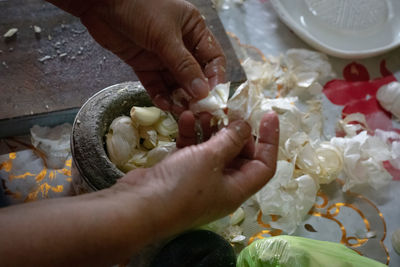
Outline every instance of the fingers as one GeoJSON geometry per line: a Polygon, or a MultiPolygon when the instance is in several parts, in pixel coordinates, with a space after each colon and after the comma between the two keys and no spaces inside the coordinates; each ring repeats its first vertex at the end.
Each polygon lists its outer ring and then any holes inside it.
{"type": "Polygon", "coordinates": [[[164,110],[171,110],[171,104],[170,99],[168,93],[169,91],[165,84],[163,79],[159,72],[151,71],[137,71],[136,73],[143,86],[144,86],[152,99],[154,104],[158,107],[164,110]]]}
{"type": "Polygon", "coordinates": [[[198,115],[199,117],[199,119],[203,135],[203,140],[208,140],[211,136],[213,133],[217,131],[217,126],[211,126],[211,120],[213,116],[210,113],[206,112],[202,112],[198,115]]]}
{"type": "Polygon", "coordinates": [[[264,115],[260,124],[260,136],[255,148],[255,154],[253,160],[239,159],[236,160],[236,166],[232,166],[237,170],[230,170],[230,175],[233,179],[227,179],[228,187],[232,194],[235,194],[241,196],[239,202],[243,201],[255,193],[264,186],[275,173],[278,149],[279,145],[279,123],[278,116],[274,113],[269,113],[264,115]]]}
{"type": "Polygon", "coordinates": [[[204,68],[204,74],[208,81],[209,85],[212,90],[215,86],[220,83],[224,83],[226,79],[226,59],[222,49],[220,45],[209,29],[207,28],[201,36],[200,34],[201,39],[193,51],[194,56],[197,60],[204,68]]]}
{"type": "Polygon", "coordinates": [[[251,128],[246,122],[242,121],[236,121],[231,123],[228,127],[222,129],[214,136],[206,142],[201,144],[205,150],[207,150],[210,156],[210,160],[216,161],[216,164],[221,164],[222,169],[229,164],[241,151],[251,136],[251,128]]]}
{"type": "Polygon", "coordinates": [[[260,134],[257,145],[254,159],[259,160],[267,166],[269,171],[267,175],[272,177],[275,172],[276,166],[277,156],[279,144],[279,120],[277,115],[275,112],[271,112],[264,115],[260,123],[260,134]]]}
{"type": "Polygon", "coordinates": [[[191,51],[196,59],[202,67],[211,89],[215,87],[217,84],[225,82],[226,77],[225,73],[226,61],[222,48],[213,34],[207,27],[205,21],[199,12],[193,10],[189,21],[183,29],[183,39],[185,44],[189,51],[191,51]]]}
{"type": "Polygon", "coordinates": [[[196,144],[195,120],[195,118],[192,112],[188,111],[184,111],[181,115],[178,123],[179,133],[176,144],[178,148],[180,148],[196,144]]]}
{"type": "Polygon", "coordinates": [[[177,39],[173,39],[168,42],[158,51],[156,51],[161,59],[162,59],[164,64],[170,71],[176,80],[193,98],[197,99],[201,99],[207,96],[210,89],[202,70],[199,64],[189,51],[187,50],[182,41],[177,39]]]}

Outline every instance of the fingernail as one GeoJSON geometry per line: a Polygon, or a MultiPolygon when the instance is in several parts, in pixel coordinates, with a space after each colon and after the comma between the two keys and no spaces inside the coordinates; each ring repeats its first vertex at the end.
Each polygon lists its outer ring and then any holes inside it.
{"type": "Polygon", "coordinates": [[[208,95],[209,91],[209,87],[207,83],[207,82],[200,78],[197,78],[192,81],[190,91],[193,97],[197,98],[195,99],[200,99],[204,98],[208,95]]]}
{"type": "Polygon", "coordinates": [[[231,123],[228,127],[228,128],[232,129],[237,132],[237,133],[241,139],[248,139],[251,133],[251,128],[249,124],[242,120],[238,120],[231,123]]]}

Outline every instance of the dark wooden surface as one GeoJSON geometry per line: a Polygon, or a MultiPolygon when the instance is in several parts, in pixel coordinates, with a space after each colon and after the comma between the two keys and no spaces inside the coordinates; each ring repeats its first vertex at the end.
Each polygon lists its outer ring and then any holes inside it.
{"type": "MultiPolygon", "coordinates": [[[[79,108],[88,98],[99,90],[116,83],[137,79],[132,70],[114,55],[99,46],[92,38],[78,19],[49,4],[42,0],[0,0],[0,32],[1,36],[0,45],[0,106],[0,122],[7,120],[10,126],[10,119],[21,117],[33,117],[51,112],[79,108]],[[15,27],[19,29],[17,39],[10,42],[5,42],[2,35],[9,29],[15,27]],[[37,40],[31,25],[36,25],[42,28],[41,38],[37,40]],[[38,60],[47,55],[53,58],[42,63],[38,60]],[[63,53],[68,53],[63,59],[58,56],[63,53]]],[[[209,0],[193,0],[192,2],[197,6],[205,17],[211,29],[222,44],[228,60],[228,79],[238,82],[244,80],[245,76],[223,27],[209,0]]]]}

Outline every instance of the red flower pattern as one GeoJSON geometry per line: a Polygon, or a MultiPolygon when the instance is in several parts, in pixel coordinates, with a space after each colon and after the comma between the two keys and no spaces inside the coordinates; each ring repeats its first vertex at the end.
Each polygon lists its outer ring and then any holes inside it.
{"type": "MultiPolygon", "coordinates": [[[[344,106],[342,113],[343,118],[352,113],[361,113],[365,115],[368,126],[372,131],[379,129],[390,131],[396,131],[400,133],[400,129],[396,129],[393,125],[391,117],[392,115],[381,107],[376,97],[376,93],[381,86],[397,80],[396,79],[393,74],[387,69],[385,60],[382,60],[380,64],[380,70],[382,77],[371,80],[368,70],[361,64],[354,62],[347,65],[343,70],[343,74],[344,80],[335,79],[328,82],[324,87],[323,91],[327,98],[334,104],[344,106]]],[[[385,162],[385,167],[393,176],[395,180],[400,180],[400,170],[395,169],[389,162],[385,162]]]]}

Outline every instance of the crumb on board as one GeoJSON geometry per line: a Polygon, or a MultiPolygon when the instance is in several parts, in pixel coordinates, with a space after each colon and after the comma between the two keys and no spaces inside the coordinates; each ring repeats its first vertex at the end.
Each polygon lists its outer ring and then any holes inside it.
{"type": "Polygon", "coordinates": [[[5,42],[7,42],[13,40],[16,38],[18,30],[18,28],[11,28],[3,35],[5,42]]]}

